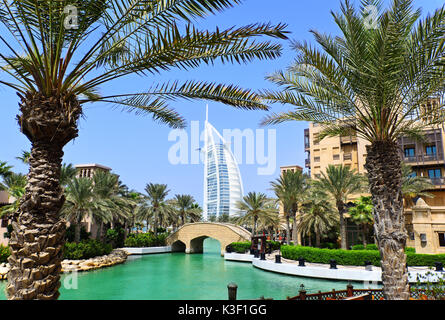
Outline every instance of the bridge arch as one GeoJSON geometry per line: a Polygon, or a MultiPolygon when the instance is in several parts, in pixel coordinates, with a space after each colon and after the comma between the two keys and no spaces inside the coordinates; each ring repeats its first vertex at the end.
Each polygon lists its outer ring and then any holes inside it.
{"type": "Polygon", "coordinates": [[[183,251],[186,253],[203,253],[203,240],[209,237],[219,241],[221,245],[221,254],[223,257],[226,246],[233,242],[247,241],[251,241],[251,233],[245,229],[239,226],[227,223],[198,222],[196,223],[189,223],[182,226],[166,239],[167,245],[172,246],[172,251],[183,251]]]}

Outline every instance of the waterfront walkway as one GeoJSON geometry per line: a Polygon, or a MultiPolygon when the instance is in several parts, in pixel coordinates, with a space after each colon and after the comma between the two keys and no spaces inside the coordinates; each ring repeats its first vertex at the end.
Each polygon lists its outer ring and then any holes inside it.
{"type": "MultiPolygon", "coordinates": [[[[337,269],[331,269],[329,264],[313,263],[305,262],[305,267],[300,267],[298,261],[287,259],[281,257],[281,263],[275,263],[275,256],[280,252],[276,251],[271,254],[267,254],[264,261],[249,254],[225,253],[224,258],[227,260],[245,262],[251,262],[254,267],[268,271],[297,276],[316,278],[333,280],[354,281],[381,282],[381,267],[372,266],[371,270],[367,270],[364,266],[347,266],[337,265],[337,269]]],[[[436,272],[427,267],[408,267],[409,283],[416,283],[418,276],[425,281],[437,282],[441,278],[445,276],[445,272],[436,272]]]]}

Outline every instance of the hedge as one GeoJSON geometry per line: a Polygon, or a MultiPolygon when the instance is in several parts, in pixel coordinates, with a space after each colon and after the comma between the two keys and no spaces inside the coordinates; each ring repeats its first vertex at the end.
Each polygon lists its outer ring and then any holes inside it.
{"type": "Polygon", "coordinates": [[[165,246],[166,244],[167,233],[158,234],[156,238],[153,233],[135,233],[128,235],[128,236],[125,241],[124,245],[127,247],[148,247],[165,246]]]}
{"type": "Polygon", "coordinates": [[[73,260],[88,259],[97,256],[105,255],[109,254],[112,250],[111,244],[105,244],[93,239],[85,240],[78,243],[72,242],[68,242],[64,244],[63,258],[73,260]]]}
{"type": "MultiPolygon", "coordinates": [[[[348,265],[363,266],[365,261],[370,261],[372,265],[380,266],[380,254],[378,250],[353,250],[331,249],[324,249],[300,246],[290,246],[284,245],[280,247],[283,258],[294,260],[298,260],[300,257],[305,259],[308,262],[328,264],[332,258],[340,265],[348,265]]],[[[406,253],[408,266],[429,266],[433,267],[435,262],[441,262],[445,264],[445,254],[414,254],[410,248],[406,253]]]]}
{"type": "Polygon", "coordinates": [[[0,244],[0,263],[6,263],[7,261],[7,259],[10,255],[10,250],[8,246],[4,246],[0,244]]]}
{"type": "MultiPolygon", "coordinates": [[[[245,253],[250,250],[251,246],[251,242],[250,241],[246,241],[244,242],[234,242],[230,244],[230,246],[234,252],[239,253],[245,253]]],[[[279,250],[281,245],[279,241],[266,240],[267,244],[272,246],[272,250],[279,250]]]]}

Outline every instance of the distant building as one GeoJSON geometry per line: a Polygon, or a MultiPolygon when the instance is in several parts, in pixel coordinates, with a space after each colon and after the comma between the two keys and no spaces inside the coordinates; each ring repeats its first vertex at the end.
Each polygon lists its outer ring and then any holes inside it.
{"type": "Polygon", "coordinates": [[[76,177],[83,177],[92,178],[96,172],[101,170],[102,171],[111,172],[112,169],[108,167],[98,164],[78,164],[80,165],[75,165],[75,167],[77,171],[76,177]]]}
{"type": "Polygon", "coordinates": [[[235,204],[243,198],[243,189],[241,177],[237,163],[230,149],[220,134],[208,121],[208,117],[206,117],[205,126],[205,144],[203,149],[204,155],[204,193],[203,216],[204,220],[209,220],[213,216],[217,218],[223,215],[227,215],[232,216],[237,215],[239,211],[235,204]]]}

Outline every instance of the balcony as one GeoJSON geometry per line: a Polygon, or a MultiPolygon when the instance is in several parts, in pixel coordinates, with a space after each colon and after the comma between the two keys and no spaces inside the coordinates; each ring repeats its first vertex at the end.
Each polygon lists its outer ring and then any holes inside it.
{"type": "Polygon", "coordinates": [[[416,164],[431,162],[444,162],[444,158],[443,154],[433,154],[429,155],[423,154],[419,154],[421,155],[407,156],[403,156],[403,160],[407,163],[418,163],[416,164]]]}
{"type": "Polygon", "coordinates": [[[310,164],[310,159],[305,159],[305,166],[306,168],[310,168],[311,167],[310,164]]]}
{"type": "Polygon", "coordinates": [[[307,152],[310,148],[309,130],[310,129],[304,129],[304,143],[305,149],[307,152]]]}
{"type": "Polygon", "coordinates": [[[357,137],[355,136],[341,136],[340,139],[340,143],[343,144],[348,144],[357,143],[357,137]]]}
{"type": "Polygon", "coordinates": [[[430,178],[432,184],[434,184],[436,186],[444,185],[445,184],[444,181],[445,179],[443,178],[430,178]]]}

